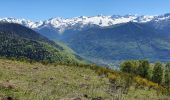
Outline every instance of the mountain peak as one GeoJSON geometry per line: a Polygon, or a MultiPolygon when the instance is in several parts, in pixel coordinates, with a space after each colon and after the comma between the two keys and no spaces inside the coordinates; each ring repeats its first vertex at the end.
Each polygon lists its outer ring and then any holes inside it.
{"type": "Polygon", "coordinates": [[[149,22],[153,20],[154,19],[160,21],[158,20],[163,20],[169,18],[168,16],[170,15],[169,13],[168,13],[163,16],[145,16],[141,16],[129,14],[123,16],[119,15],[105,16],[106,15],[89,16],[82,16],[70,18],[64,18],[60,17],[50,18],[52,19],[36,22],[29,20],[24,19],[10,18],[1,18],[0,21],[1,22],[17,23],[33,29],[38,29],[44,27],[51,27],[56,29],[54,30],[63,31],[72,28],[77,28],[81,29],[85,27],[89,26],[89,27],[94,25],[97,26],[103,27],[110,26],[117,24],[126,23],[132,21],[132,22],[143,23],[149,22]]]}

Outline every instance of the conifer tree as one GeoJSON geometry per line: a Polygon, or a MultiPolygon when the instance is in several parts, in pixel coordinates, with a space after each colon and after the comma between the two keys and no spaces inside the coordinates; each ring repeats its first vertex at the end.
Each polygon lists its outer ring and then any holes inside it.
{"type": "Polygon", "coordinates": [[[170,85],[170,62],[166,64],[165,69],[164,79],[164,83],[169,89],[170,85]]]}
{"type": "Polygon", "coordinates": [[[156,62],[154,66],[153,72],[152,81],[157,82],[155,83],[161,84],[162,83],[163,73],[163,66],[160,62],[156,62]]]}
{"type": "Polygon", "coordinates": [[[149,78],[149,61],[147,60],[141,60],[140,62],[139,60],[139,65],[137,71],[138,71],[138,75],[139,75],[145,78],[149,78]]]}

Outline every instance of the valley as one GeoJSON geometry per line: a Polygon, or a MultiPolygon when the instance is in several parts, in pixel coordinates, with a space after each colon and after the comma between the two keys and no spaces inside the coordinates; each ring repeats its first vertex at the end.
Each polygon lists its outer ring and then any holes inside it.
{"type": "Polygon", "coordinates": [[[153,100],[169,100],[170,90],[170,62],[170,40],[168,23],[170,18],[169,13],[162,16],[134,16],[130,15],[126,16],[113,16],[81,17],[70,19],[53,19],[43,22],[32,22],[28,20],[22,20],[10,18],[0,19],[0,99],[5,100],[142,100],[146,99],[153,100]],[[110,24],[106,23],[109,19],[110,24]],[[105,23],[101,23],[103,19],[105,23]],[[164,18],[162,22],[162,17],[164,18]]]}
{"type": "Polygon", "coordinates": [[[170,47],[169,43],[170,37],[169,29],[170,15],[169,13],[161,15],[153,16],[142,15],[144,16],[130,15],[119,16],[121,15],[104,16],[100,15],[96,16],[83,16],[71,18],[52,18],[48,20],[35,22],[30,20],[23,19],[7,18],[0,18],[0,22],[17,23],[32,29],[37,32],[51,40],[63,42],[65,44],[75,51],[76,54],[88,60],[100,65],[106,65],[104,66],[115,67],[109,65],[114,64],[119,65],[121,61],[131,59],[135,60],[136,59],[147,59],[152,62],[159,61],[166,62],[170,60],[169,53],[170,47]]]}

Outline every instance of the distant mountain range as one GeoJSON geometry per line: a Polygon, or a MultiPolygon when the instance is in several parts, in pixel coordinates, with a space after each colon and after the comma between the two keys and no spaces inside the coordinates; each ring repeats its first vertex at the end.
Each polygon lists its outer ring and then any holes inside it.
{"type": "Polygon", "coordinates": [[[126,15],[124,16],[115,15],[111,16],[103,16],[101,15],[89,17],[84,16],[66,19],[62,18],[54,18],[47,20],[43,21],[35,22],[28,20],[23,19],[7,18],[0,18],[0,22],[4,22],[21,24],[38,32],[44,36],[52,40],[59,40],[65,43],[73,49],[76,53],[85,58],[99,64],[108,64],[113,63],[119,61],[130,59],[148,59],[151,61],[155,61],[159,60],[164,61],[170,61],[170,14],[167,13],[163,15],[149,16],[126,15]]]}
{"type": "Polygon", "coordinates": [[[106,16],[101,15],[88,17],[89,16],[83,16],[71,18],[62,18],[58,17],[56,18],[52,18],[48,20],[34,22],[34,21],[24,19],[8,18],[0,18],[0,22],[4,22],[15,23],[23,25],[27,27],[35,30],[41,33],[42,33],[42,35],[46,36],[52,39],[56,39],[59,36],[70,31],[78,31],[85,30],[92,27],[106,27],[114,25],[119,24],[130,22],[143,23],[154,23],[156,27],[161,28],[168,25],[170,18],[170,14],[168,13],[163,15],[148,16],[142,15],[143,16],[132,15],[128,15],[122,16],[118,15],[106,16]]]}
{"type": "Polygon", "coordinates": [[[0,18],[1,23],[2,22],[6,22],[15,23],[21,24],[30,28],[37,29],[45,27],[52,27],[56,29],[57,30],[62,33],[65,30],[72,28],[76,29],[77,28],[83,28],[90,25],[95,25],[103,27],[110,26],[117,24],[131,22],[144,23],[154,21],[156,22],[168,20],[170,15],[170,14],[166,13],[168,14],[153,16],[147,16],[141,15],[143,16],[132,15],[128,15],[122,16],[118,15],[106,16],[101,15],[88,17],[89,16],[83,16],[71,18],[63,18],[59,17],[55,18],[52,18],[48,20],[40,21],[36,22],[29,20],[24,19],[8,18],[0,18]]]}
{"type": "Polygon", "coordinates": [[[117,24],[130,22],[130,21],[142,23],[150,21],[154,19],[159,16],[142,16],[132,15],[118,16],[120,15],[106,16],[99,15],[97,16],[93,16],[89,17],[83,16],[66,19],[64,18],[52,18],[48,20],[35,22],[30,20],[23,19],[9,18],[0,18],[1,23],[2,22],[6,22],[15,23],[21,24],[30,28],[37,29],[45,27],[52,27],[56,29],[58,31],[62,33],[63,32],[68,29],[74,28],[83,28],[90,25],[95,25],[103,27],[108,26],[114,25],[117,24]]]}

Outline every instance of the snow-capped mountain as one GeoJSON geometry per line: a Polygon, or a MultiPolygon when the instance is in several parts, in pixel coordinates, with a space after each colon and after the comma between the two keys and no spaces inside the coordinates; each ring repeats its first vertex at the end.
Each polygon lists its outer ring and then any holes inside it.
{"type": "Polygon", "coordinates": [[[40,21],[36,22],[29,20],[24,19],[8,18],[0,18],[0,22],[4,22],[15,23],[21,24],[27,27],[34,29],[36,29],[40,30],[40,29],[45,27],[47,28],[51,28],[59,32],[60,33],[64,32],[65,30],[72,29],[81,29],[85,27],[96,25],[97,26],[104,27],[113,25],[118,24],[130,22],[142,23],[153,22],[157,24],[156,27],[163,27],[161,23],[163,22],[164,23],[167,25],[167,23],[166,22],[170,20],[170,14],[163,14],[165,15],[155,16],[146,16],[128,15],[122,16],[118,15],[106,16],[100,15],[96,16],[92,16],[88,17],[89,16],[83,16],[71,18],[52,18],[48,20],[40,21]]]}
{"type": "Polygon", "coordinates": [[[160,16],[155,17],[150,23],[157,29],[165,30],[165,28],[170,28],[170,13],[165,14],[160,16]]]}
{"type": "Polygon", "coordinates": [[[83,16],[71,18],[52,18],[48,20],[36,22],[29,20],[24,19],[8,18],[1,18],[0,21],[3,22],[16,23],[21,24],[27,27],[34,29],[45,27],[52,27],[60,31],[61,32],[65,30],[66,29],[73,28],[79,26],[79,28],[83,28],[84,26],[91,25],[95,25],[103,27],[108,26],[109,26],[122,23],[126,23],[131,21],[133,22],[137,22],[142,23],[150,21],[155,17],[153,16],[140,16],[132,15],[118,16],[120,15],[106,16],[99,15],[97,16],[93,16],[89,17],[83,16]]]}
{"type": "Polygon", "coordinates": [[[36,22],[34,22],[30,20],[23,19],[9,18],[0,18],[0,22],[2,22],[15,23],[20,24],[30,28],[36,28],[43,24],[43,22],[42,21],[36,22]]]}

